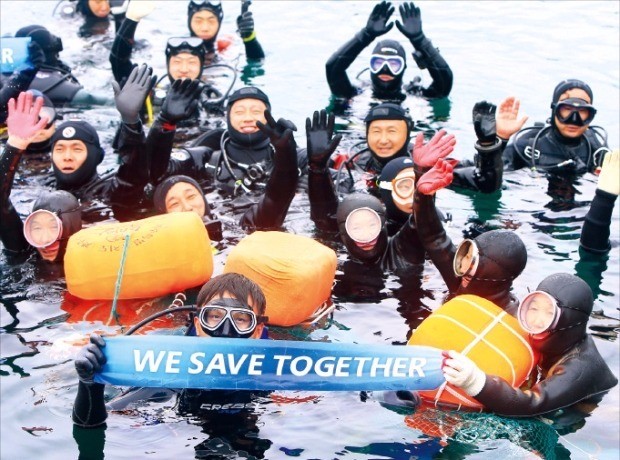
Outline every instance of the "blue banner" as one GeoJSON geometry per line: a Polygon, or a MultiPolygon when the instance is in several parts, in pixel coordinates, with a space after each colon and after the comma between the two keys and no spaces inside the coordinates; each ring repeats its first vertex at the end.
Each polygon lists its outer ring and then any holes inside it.
{"type": "Polygon", "coordinates": [[[149,335],[151,336],[123,336],[107,338],[103,350],[108,360],[101,373],[94,376],[97,382],[117,385],[132,386],[178,388],[266,390],[306,390],[329,391],[390,390],[433,390],[445,381],[440,367],[443,358],[439,349],[421,346],[392,346],[270,340],[234,339],[149,335]]]}
{"type": "Polygon", "coordinates": [[[31,39],[30,37],[2,37],[0,40],[0,73],[7,74],[13,73],[17,69],[24,66],[32,67],[29,60],[28,44],[30,43],[31,39]]]}

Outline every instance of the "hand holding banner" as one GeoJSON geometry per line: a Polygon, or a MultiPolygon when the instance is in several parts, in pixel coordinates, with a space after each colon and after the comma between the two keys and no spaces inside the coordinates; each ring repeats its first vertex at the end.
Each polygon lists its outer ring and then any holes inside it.
{"type": "Polygon", "coordinates": [[[95,382],[119,385],[176,388],[272,390],[357,391],[362,390],[430,390],[436,388],[445,381],[441,369],[442,357],[441,350],[422,346],[390,346],[311,342],[210,338],[150,335],[146,336],[127,336],[106,338],[105,355],[108,360],[101,373],[95,376],[95,382]]]}

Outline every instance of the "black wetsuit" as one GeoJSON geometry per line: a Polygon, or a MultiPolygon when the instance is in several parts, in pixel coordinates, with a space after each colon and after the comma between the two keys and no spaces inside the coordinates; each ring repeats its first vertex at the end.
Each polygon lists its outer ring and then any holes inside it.
{"type": "Polygon", "coordinates": [[[144,146],[150,167],[150,182],[155,185],[167,177],[180,174],[189,176],[197,180],[204,189],[215,189],[226,198],[233,211],[242,210],[241,227],[251,230],[259,229],[264,230],[281,228],[290,204],[295,194],[300,176],[304,174],[307,168],[307,161],[305,151],[297,150],[297,164],[295,170],[290,170],[286,167],[280,167],[273,161],[275,152],[268,139],[253,145],[243,146],[230,139],[224,143],[226,154],[222,154],[221,146],[222,136],[226,139],[225,130],[214,130],[206,133],[194,142],[194,147],[172,151],[175,130],[171,127],[166,127],[157,119],[151,127],[144,146]],[[256,171],[256,179],[251,179],[248,172],[249,167],[256,171]]]}
{"type": "MultiPolygon", "coordinates": [[[[439,52],[426,37],[422,36],[418,41],[411,41],[416,51],[412,54],[419,68],[428,70],[434,82],[425,88],[415,80],[401,88],[405,93],[419,95],[429,98],[439,98],[446,97],[451,91],[453,79],[452,71],[439,52]]],[[[363,29],[333,54],[326,64],[327,81],[333,95],[340,98],[349,99],[359,93],[360,89],[353,86],[346,73],[347,69],[365,47],[371,44],[373,38],[363,29]]],[[[389,94],[382,94],[375,92],[375,96],[381,99],[399,102],[405,99],[405,94],[400,90],[389,94]]]]}
{"type": "Polygon", "coordinates": [[[6,75],[2,74],[0,77],[0,124],[5,123],[8,115],[8,101],[13,98],[17,100],[19,93],[26,91],[29,87],[37,74],[39,68],[27,67],[16,71],[10,75],[6,75]]]}
{"type": "Polygon", "coordinates": [[[514,170],[526,167],[539,169],[551,173],[561,175],[582,174],[586,172],[594,172],[602,163],[604,152],[608,151],[606,143],[591,126],[581,137],[575,139],[563,137],[554,125],[550,125],[527,128],[514,135],[510,142],[502,142],[503,158],[505,169],[514,170]],[[534,153],[534,160],[532,160],[532,149],[534,153]]]}

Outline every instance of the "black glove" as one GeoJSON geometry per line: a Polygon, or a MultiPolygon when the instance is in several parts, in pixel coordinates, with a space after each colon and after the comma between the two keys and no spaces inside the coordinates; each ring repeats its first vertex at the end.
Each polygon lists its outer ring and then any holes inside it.
{"type": "Polygon", "coordinates": [[[144,105],[145,100],[151,91],[158,77],[152,75],[153,70],[145,64],[134,67],[129,76],[122,86],[116,81],[112,82],[116,107],[120,114],[123,122],[129,124],[133,124],[139,121],[139,115],[140,111],[144,105]]]}
{"type": "Polygon", "coordinates": [[[196,110],[199,101],[199,97],[202,91],[203,86],[200,80],[180,79],[176,79],[172,84],[167,94],[159,115],[162,121],[174,124],[190,117],[196,110]]]}
{"type": "Polygon", "coordinates": [[[257,121],[256,124],[258,128],[270,138],[271,143],[275,149],[274,166],[279,169],[286,170],[297,170],[297,146],[292,133],[298,129],[291,121],[280,118],[276,123],[269,110],[265,110],[265,117],[267,124],[257,121]]]}
{"type": "Polygon", "coordinates": [[[246,39],[252,36],[254,32],[254,22],[252,12],[248,11],[251,1],[243,1],[242,6],[241,14],[237,18],[237,25],[238,31],[242,39],[246,39]]]}
{"type": "Polygon", "coordinates": [[[325,172],[329,159],[339,144],[342,135],[338,134],[332,138],[334,128],[335,116],[333,113],[328,116],[326,110],[314,111],[312,122],[308,117],[306,121],[307,153],[308,153],[309,165],[310,170],[316,172],[325,172]]]}
{"type": "Polygon", "coordinates": [[[394,11],[394,8],[391,3],[384,0],[373,8],[373,10],[370,15],[365,29],[368,35],[370,35],[373,39],[388,32],[394,25],[393,21],[387,24],[387,22],[394,11]]]}
{"type": "Polygon", "coordinates": [[[39,69],[45,62],[45,55],[42,49],[38,43],[31,41],[28,45],[28,49],[29,59],[33,67],[39,69]]]}
{"type": "Polygon", "coordinates": [[[101,371],[102,367],[106,363],[106,359],[101,349],[106,346],[103,338],[95,333],[90,334],[90,343],[82,348],[79,352],[74,362],[78,377],[80,381],[86,384],[94,384],[94,373],[101,371]]]}
{"type": "Polygon", "coordinates": [[[493,144],[496,140],[496,120],[495,116],[496,112],[496,105],[493,104],[486,101],[476,102],[473,108],[472,115],[473,122],[476,135],[480,144],[484,145],[493,144]]]}
{"type": "Polygon", "coordinates": [[[402,23],[396,19],[396,25],[400,32],[413,42],[421,40],[424,36],[422,29],[422,24],[420,10],[419,8],[415,6],[413,2],[405,3],[399,6],[400,15],[402,19],[402,23]]]}

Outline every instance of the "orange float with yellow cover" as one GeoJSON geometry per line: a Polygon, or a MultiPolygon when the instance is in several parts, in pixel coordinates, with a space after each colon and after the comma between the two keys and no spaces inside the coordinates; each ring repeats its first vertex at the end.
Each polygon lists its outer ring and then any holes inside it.
{"type": "Polygon", "coordinates": [[[209,280],[213,272],[213,257],[208,234],[200,217],[194,212],[183,212],[156,216],[131,222],[99,225],[81,230],[70,237],[64,260],[64,265],[68,292],[82,299],[113,299],[118,275],[123,266],[118,299],[151,298],[199,286],[209,280]]]}
{"type": "Polygon", "coordinates": [[[267,302],[266,314],[269,318],[269,324],[280,326],[293,326],[305,321],[315,313],[330,298],[337,262],[336,254],[333,250],[308,237],[280,232],[262,232],[258,231],[244,238],[229,254],[224,269],[225,273],[235,272],[244,275],[259,285],[265,294],[267,302]]]}
{"type": "MultiPolygon", "coordinates": [[[[490,301],[474,295],[464,295],[453,298],[429,315],[411,335],[408,345],[423,345],[435,347],[444,350],[455,350],[470,358],[487,374],[502,377],[514,387],[518,387],[525,381],[536,364],[537,359],[528,342],[528,335],[521,327],[515,318],[490,301]]],[[[482,410],[483,406],[463,391],[445,382],[436,390],[419,392],[420,397],[426,402],[445,405],[460,409],[464,408],[482,410]]]]}

